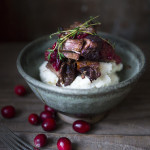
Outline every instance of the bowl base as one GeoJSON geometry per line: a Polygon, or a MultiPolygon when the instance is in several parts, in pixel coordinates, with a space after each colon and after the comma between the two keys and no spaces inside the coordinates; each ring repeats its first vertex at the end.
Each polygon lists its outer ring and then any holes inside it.
{"type": "Polygon", "coordinates": [[[81,117],[68,116],[63,114],[59,112],[57,113],[59,118],[65,122],[71,124],[73,124],[74,121],[79,120],[83,120],[91,124],[97,123],[98,121],[102,120],[107,113],[108,112],[105,112],[101,114],[92,116],[93,117],[85,117],[79,118],[81,117]]]}

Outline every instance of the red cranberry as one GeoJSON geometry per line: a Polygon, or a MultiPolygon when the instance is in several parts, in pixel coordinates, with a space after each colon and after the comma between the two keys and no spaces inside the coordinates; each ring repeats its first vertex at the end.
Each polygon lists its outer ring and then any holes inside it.
{"type": "Polygon", "coordinates": [[[24,86],[20,85],[17,85],[14,90],[16,94],[20,96],[24,96],[26,93],[26,88],[25,90],[24,86]]]}
{"type": "Polygon", "coordinates": [[[44,111],[42,113],[41,111],[40,117],[42,121],[43,121],[48,118],[54,118],[54,114],[52,112],[44,111]]]}
{"type": "Polygon", "coordinates": [[[45,110],[46,111],[51,112],[55,114],[57,112],[55,110],[47,105],[44,106],[45,110]]]}
{"type": "Polygon", "coordinates": [[[29,123],[34,124],[32,125],[37,125],[39,123],[39,119],[40,120],[38,115],[36,114],[30,114],[28,118],[29,123]]]}
{"type": "Polygon", "coordinates": [[[6,106],[1,109],[1,113],[3,117],[8,118],[13,118],[15,115],[15,108],[13,106],[9,105],[10,106],[6,106]]]}
{"type": "MultiPolygon", "coordinates": [[[[56,62],[57,54],[57,49],[55,49],[54,52],[51,53],[50,57],[50,61],[52,64],[55,60],[56,62]]],[[[49,49],[45,51],[45,60],[48,61],[48,56],[50,53],[48,50],[51,48],[47,48],[49,49]]],[[[53,45],[53,47],[54,47],[54,46],[53,45]]]]}
{"type": "Polygon", "coordinates": [[[60,59],[58,57],[54,63],[53,62],[53,67],[54,67],[56,71],[58,71],[60,67],[61,63],[60,59]]]}
{"type": "Polygon", "coordinates": [[[34,138],[34,142],[35,146],[39,148],[45,146],[47,141],[47,138],[45,134],[39,134],[34,138]]]}
{"type": "MultiPolygon", "coordinates": [[[[58,71],[60,69],[61,61],[58,56],[58,50],[56,49],[51,53],[50,58],[50,64],[51,62],[53,66],[56,71],[58,71]]],[[[45,54],[45,60],[49,61],[48,60],[49,51],[46,51],[45,54]]],[[[52,48],[54,49],[56,47],[56,43],[55,43],[52,48]]]]}
{"type": "Polygon", "coordinates": [[[71,142],[68,138],[64,137],[63,137],[59,138],[59,140],[57,142],[57,146],[58,150],[71,150],[72,148],[71,142]]]}
{"type": "Polygon", "coordinates": [[[56,123],[54,119],[52,118],[48,118],[44,120],[42,124],[42,128],[46,131],[50,131],[55,129],[56,127],[56,123]]]}
{"type": "Polygon", "coordinates": [[[89,131],[90,129],[90,124],[85,121],[81,120],[78,120],[74,122],[73,125],[73,129],[77,132],[81,133],[85,133],[89,131]]]}
{"type": "Polygon", "coordinates": [[[56,42],[55,42],[52,47],[53,50],[56,46],[56,42]]]}

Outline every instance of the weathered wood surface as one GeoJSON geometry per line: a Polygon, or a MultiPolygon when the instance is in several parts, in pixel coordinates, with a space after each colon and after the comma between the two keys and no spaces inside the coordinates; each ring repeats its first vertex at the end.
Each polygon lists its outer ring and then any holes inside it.
{"type": "MultiPolygon", "coordinates": [[[[57,150],[56,143],[58,138],[64,136],[69,137],[73,143],[73,150],[103,150],[134,149],[150,149],[150,91],[149,93],[150,85],[150,70],[148,67],[150,66],[148,58],[150,58],[150,54],[149,50],[150,44],[146,43],[137,43],[144,51],[147,57],[147,69],[145,73],[142,77],[139,82],[134,89],[126,98],[122,103],[115,108],[111,110],[107,116],[100,122],[94,125],[91,131],[87,134],[79,134],[72,130],[71,125],[65,123],[60,120],[57,121],[57,129],[52,132],[45,132],[49,138],[49,144],[44,148],[47,149],[57,150]]],[[[11,104],[14,105],[17,110],[17,114],[15,118],[10,120],[4,119],[0,116],[0,122],[2,122],[31,144],[33,144],[33,139],[37,133],[45,133],[40,126],[33,126],[29,124],[27,120],[29,114],[34,112],[40,114],[44,106],[41,101],[36,98],[22,78],[19,74],[16,67],[16,59],[19,52],[21,48],[23,48],[26,43],[7,43],[5,44],[0,44],[0,66],[1,70],[0,75],[0,108],[5,105],[11,104]],[[14,86],[18,84],[22,84],[26,86],[28,90],[28,94],[24,97],[19,97],[14,94],[14,86]]],[[[7,149],[1,142],[0,145],[0,150],[4,150],[7,149]]]]}

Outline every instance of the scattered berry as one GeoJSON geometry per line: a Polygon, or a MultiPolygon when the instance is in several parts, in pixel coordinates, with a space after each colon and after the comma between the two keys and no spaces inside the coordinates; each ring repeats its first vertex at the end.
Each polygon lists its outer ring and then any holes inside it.
{"type": "Polygon", "coordinates": [[[26,93],[26,88],[25,90],[24,86],[20,85],[16,85],[18,86],[15,86],[14,90],[16,94],[20,96],[24,96],[26,93]]]}
{"type": "Polygon", "coordinates": [[[8,118],[13,118],[15,115],[15,108],[13,106],[9,105],[10,106],[6,106],[1,109],[1,113],[3,117],[8,118]]]}
{"type": "Polygon", "coordinates": [[[34,138],[34,142],[35,146],[39,148],[45,146],[47,141],[47,138],[45,134],[39,134],[34,138]]]}
{"type": "Polygon", "coordinates": [[[32,125],[37,125],[39,123],[39,119],[40,120],[38,115],[36,114],[30,114],[28,118],[29,123],[34,124],[32,125]]]}
{"type": "Polygon", "coordinates": [[[71,150],[72,149],[72,145],[70,140],[69,139],[65,137],[60,137],[62,138],[59,138],[57,142],[57,146],[58,150],[71,150]]]}
{"type": "Polygon", "coordinates": [[[48,118],[54,118],[54,114],[52,112],[44,111],[42,113],[41,111],[40,117],[42,121],[43,121],[48,118]]]}
{"type": "Polygon", "coordinates": [[[74,122],[72,128],[73,126],[73,129],[77,132],[81,133],[85,133],[89,131],[90,129],[90,124],[85,121],[81,120],[78,120],[74,122]]]}
{"type": "Polygon", "coordinates": [[[46,131],[51,131],[55,129],[56,127],[56,123],[54,119],[52,118],[48,118],[44,120],[42,124],[42,128],[46,131]]]}
{"type": "Polygon", "coordinates": [[[55,110],[47,105],[44,106],[45,111],[51,112],[55,114],[57,112],[55,110]]]}

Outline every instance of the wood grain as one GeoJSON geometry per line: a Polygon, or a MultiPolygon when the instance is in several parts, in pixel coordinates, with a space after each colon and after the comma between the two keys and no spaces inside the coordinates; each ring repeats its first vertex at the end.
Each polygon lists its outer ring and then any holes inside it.
{"type": "MultiPolygon", "coordinates": [[[[149,75],[150,77],[149,60],[147,63],[147,68],[148,68],[143,76],[135,87],[133,91],[126,97],[124,101],[115,108],[111,110],[105,118],[100,122],[94,125],[93,126],[91,131],[87,134],[79,134],[72,130],[71,125],[65,123],[58,119],[57,120],[57,129],[52,132],[44,132],[40,125],[36,126],[30,125],[27,120],[29,114],[34,112],[38,114],[44,109],[44,104],[39,100],[35,96],[31,91],[23,79],[19,74],[16,67],[16,59],[19,52],[24,46],[27,43],[8,43],[4,44],[0,44],[0,66],[1,70],[0,77],[0,108],[5,105],[11,104],[15,106],[17,113],[16,117],[13,119],[5,119],[0,116],[0,121],[14,131],[23,138],[30,143],[33,144],[33,139],[36,135],[40,133],[44,133],[48,136],[49,140],[48,145],[44,148],[47,149],[57,150],[56,143],[58,138],[64,136],[70,138],[73,143],[73,150],[100,150],[127,149],[150,149],[150,94],[149,90],[150,88],[150,84],[149,75]],[[24,97],[19,97],[14,94],[14,86],[18,84],[24,84],[28,91],[28,94],[24,97]]],[[[145,53],[148,59],[150,57],[150,53],[148,52],[150,44],[146,43],[138,43],[145,53]]],[[[7,149],[1,142],[0,145],[0,150],[4,150],[7,149]]]]}

